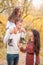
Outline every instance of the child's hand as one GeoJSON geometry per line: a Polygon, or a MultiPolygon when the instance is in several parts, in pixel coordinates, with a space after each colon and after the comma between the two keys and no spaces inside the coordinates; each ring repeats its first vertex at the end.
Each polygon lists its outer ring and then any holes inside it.
{"type": "Polygon", "coordinates": [[[18,29],[16,28],[14,28],[14,34],[17,34],[18,29]]]}
{"type": "Polygon", "coordinates": [[[15,33],[13,34],[17,34],[17,30],[18,32],[17,28],[13,28],[15,29],[10,29],[10,32],[8,33],[12,34],[15,33]]]}

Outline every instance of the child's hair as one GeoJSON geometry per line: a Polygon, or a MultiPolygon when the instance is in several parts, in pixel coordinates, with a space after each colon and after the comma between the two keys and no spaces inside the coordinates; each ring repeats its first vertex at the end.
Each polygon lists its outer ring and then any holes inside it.
{"type": "Polygon", "coordinates": [[[33,32],[34,38],[34,50],[36,54],[39,54],[40,50],[40,35],[38,31],[33,29],[34,30],[30,30],[33,32]]]}
{"type": "MultiPolygon", "coordinates": [[[[17,17],[19,10],[22,10],[18,7],[15,7],[15,8],[12,13],[9,17],[8,20],[10,21],[13,17],[13,20],[16,16],[17,17]]],[[[21,17],[21,14],[18,16],[21,17]]]]}

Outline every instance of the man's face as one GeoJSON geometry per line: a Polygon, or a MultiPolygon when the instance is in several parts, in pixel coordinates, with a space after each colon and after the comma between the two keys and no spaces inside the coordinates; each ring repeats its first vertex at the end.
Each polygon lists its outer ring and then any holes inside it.
{"type": "Polygon", "coordinates": [[[22,22],[18,21],[16,24],[17,28],[20,29],[21,29],[22,25],[22,22]]]}

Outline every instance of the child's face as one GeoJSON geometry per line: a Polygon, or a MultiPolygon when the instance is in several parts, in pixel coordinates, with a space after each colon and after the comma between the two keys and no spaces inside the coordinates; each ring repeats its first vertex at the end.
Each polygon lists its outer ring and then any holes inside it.
{"type": "Polygon", "coordinates": [[[21,10],[18,11],[18,16],[21,16],[21,10]]]}
{"type": "Polygon", "coordinates": [[[18,21],[16,24],[17,28],[20,29],[21,29],[22,25],[22,22],[18,21]]]}
{"type": "Polygon", "coordinates": [[[31,41],[34,41],[34,36],[32,31],[30,31],[29,34],[29,39],[31,39],[31,41]]]}

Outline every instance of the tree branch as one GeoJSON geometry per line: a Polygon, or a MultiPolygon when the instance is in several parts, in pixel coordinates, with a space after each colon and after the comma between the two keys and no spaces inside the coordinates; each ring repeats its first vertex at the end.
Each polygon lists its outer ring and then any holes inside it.
{"type": "Polygon", "coordinates": [[[1,13],[5,10],[9,8],[13,8],[13,5],[12,7],[8,7],[4,8],[3,9],[0,13],[1,13]]]}

